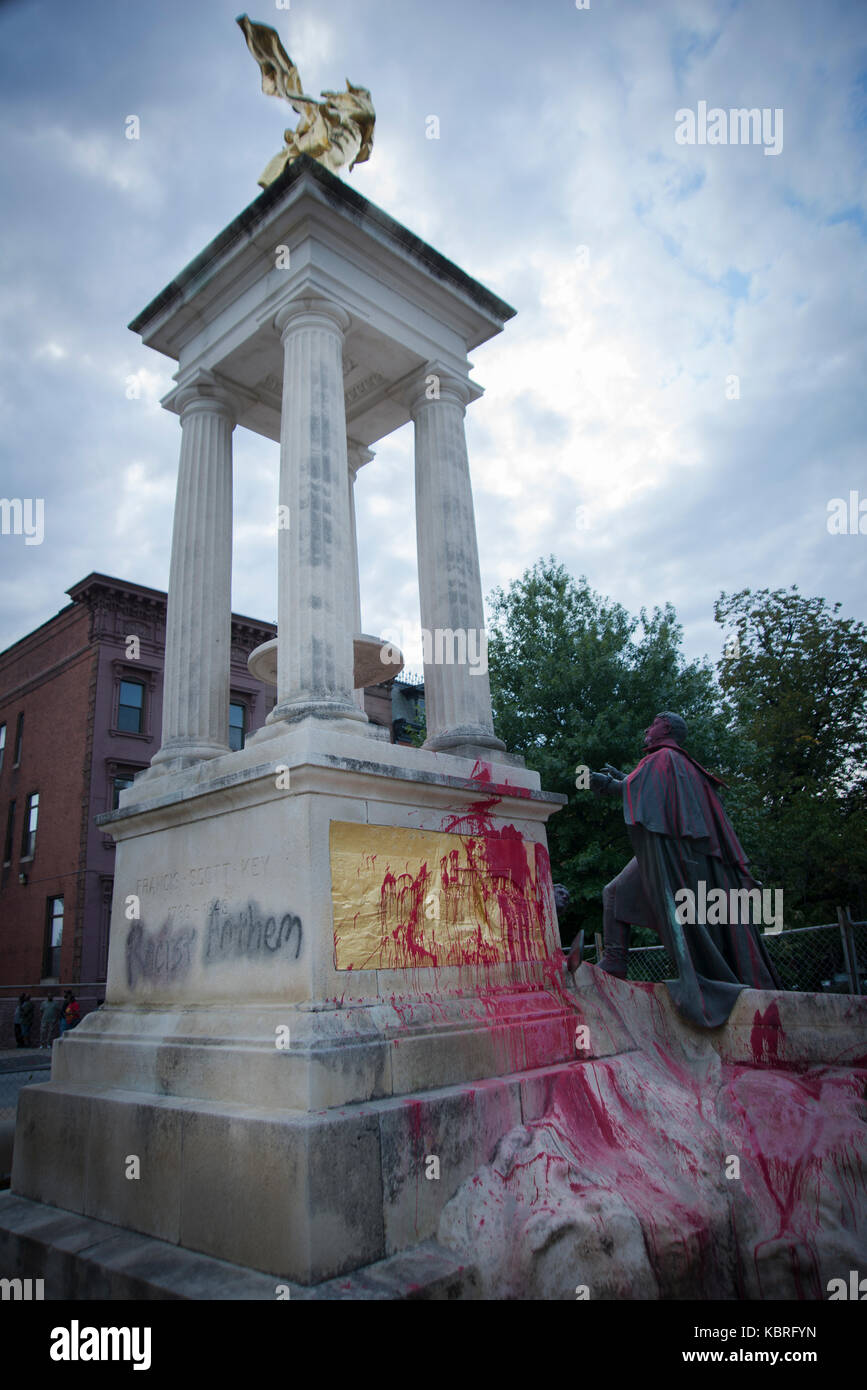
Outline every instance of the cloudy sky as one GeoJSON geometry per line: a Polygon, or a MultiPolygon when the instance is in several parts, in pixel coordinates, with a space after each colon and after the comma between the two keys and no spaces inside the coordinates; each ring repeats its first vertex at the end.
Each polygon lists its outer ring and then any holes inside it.
{"type": "MultiPolygon", "coordinates": [[[[867,8],[863,0],[593,0],[580,11],[573,0],[293,0],[285,7],[257,0],[250,17],[277,27],[310,92],[352,81],[370,86],[377,111],[374,157],[347,177],[354,187],[518,309],[504,333],[473,353],[474,376],[486,389],[467,417],[484,593],[548,553],[631,610],[672,601],[683,624],[688,655],[720,655],[711,604],[721,590],[792,585],[843,603],[843,614],[867,618],[867,535],[828,533],[828,501],[857,491],[867,507],[865,455],[867,8]],[[769,112],[768,144],[679,144],[676,112],[756,107],[769,112]]],[[[0,490],[6,498],[45,498],[44,543],[0,534],[0,648],[63,607],[66,589],[93,569],[163,589],[167,585],[180,430],[176,416],[159,408],[176,364],[144,347],[125,325],[204,245],[258,195],[257,175],[280,144],[288,107],[260,93],[258,72],[234,20],[241,0],[84,0],[8,0],[0,8],[3,205],[0,490]],[[130,114],[140,117],[140,140],[124,137],[130,114]],[[141,395],[126,398],[133,375],[141,395]]],[[[382,441],[356,484],[364,627],[369,632],[418,627],[411,426],[382,441]]],[[[276,443],[236,431],[234,610],[270,620],[276,616],[276,443]]]]}

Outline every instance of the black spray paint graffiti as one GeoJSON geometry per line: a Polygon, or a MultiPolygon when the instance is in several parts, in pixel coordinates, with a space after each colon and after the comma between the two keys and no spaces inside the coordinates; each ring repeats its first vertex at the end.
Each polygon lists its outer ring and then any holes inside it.
{"type": "Polygon", "coordinates": [[[192,963],[192,949],[197,933],[196,928],[172,929],[167,922],[156,934],[148,934],[139,920],[130,927],[126,943],[126,965],[128,986],[133,989],[141,980],[161,984],[178,982],[186,976],[192,963]]]}
{"type": "Polygon", "coordinates": [[[203,964],[225,963],[244,958],[258,958],[270,959],[279,952],[288,954],[294,940],[294,960],[300,955],[303,932],[300,918],[296,914],[286,913],[279,919],[274,915],[264,916],[252,901],[244,908],[230,910],[226,904],[217,900],[211,905],[204,941],[203,964]]]}

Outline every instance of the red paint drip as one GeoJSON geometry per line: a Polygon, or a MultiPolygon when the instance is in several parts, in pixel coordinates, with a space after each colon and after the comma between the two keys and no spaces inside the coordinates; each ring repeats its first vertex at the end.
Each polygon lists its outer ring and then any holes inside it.
{"type": "MultiPolygon", "coordinates": [[[[662,1299],[691,1284],[697,1297],[721,1297],[713,1243],[720,1229],[735,1230],[735,1283],[742,1297],[781,1297],[767,1286],[769,1264],[774,1269],[775,1288],[787,1276],[795,1298],[822,1298],[820,1243],[830,1213],[835,1213],[841,1230],[855,1235],[863,1205],[864,1140],[862,1111],[867,1071],[855,1065],[811,1066],[796,1076],[778,1055],[784,1038],[776,1003],[756,1013],[751,1041],[753,1064],[722,1062],[717,1072],[691,1062],[672,1014],[647,1010],[644,1042],[636,1052],[566,1065],[546,1077],[542,1117],[524,1125],[530,1137],[473,1178],[476,1227],[480,1234],[482,1198],[509,1211],[509,1238],[501,1257],[515,1262],[515,1285],[520,1286],[522,1264],[539,1233],[538,1217],[547,1213],[569,1225],[569,1203],[608,1192],[637,1219],[662,1299]],[[723,1159],[731,1153],[740,1157],[740,1180],[723,1179],[723,1159]],[[711,1177],[718,1167],[723,1196],[711,1177]],[[707,1194],[716,1191],[717,1199],[709,1208],[707,1194]]],[[[622,1013],[622,997],[612,1009],[622,1013]]]]}
{"type": "Polygon", "coordinates": [[[773,1001],[763,1014],[758,1009],[755,1013],[750,1038],[751,1051],[755,1065],[779,1066],[778,1051],[779,1042],[785,1038],[781,1025],[778,1005],[773,1001]]]}
{"type": "Polygon", "coordinates": [[[449,819],[443,829],[460,835],[462,843],[441,856],[435,869],[423,864],[416,875],[394,872],[389,864],[381,884],[379,911],[379,944],[370,955],[380,969],[415,969],[424,967],[485,966],[530,961],[547,962],[546,936],[550,867],[545,847],[525,840],[512,824],[495,829],[490,814],[498,798],[478,802],[469,812],[449,819]],[[474,923],[475,930],[467,932],[466,923],[474,923]]]}

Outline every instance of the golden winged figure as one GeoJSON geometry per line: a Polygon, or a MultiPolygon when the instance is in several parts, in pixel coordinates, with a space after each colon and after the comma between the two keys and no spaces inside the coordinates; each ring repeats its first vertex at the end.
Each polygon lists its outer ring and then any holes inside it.
{"type": "Polygon", "coordinates": [[[375,112],[369,90],[346,81],[346,92],[323,91],[319,100],[305,95],[298,70],[284,49],[278,34],[271,26],[253,22],[244,14],[236,20],[243,32],[249,49],[261,69],[263,93],[280,97],[288,101],[301,118],[296,129],[284,131],[285,148],[270,161],[257,182],[266,188],[278,177],[289,162],[302,153],[311,156],[333,173],[348,163],[351,170],[358,163],[368,160],[372,149],[375,112]]]}

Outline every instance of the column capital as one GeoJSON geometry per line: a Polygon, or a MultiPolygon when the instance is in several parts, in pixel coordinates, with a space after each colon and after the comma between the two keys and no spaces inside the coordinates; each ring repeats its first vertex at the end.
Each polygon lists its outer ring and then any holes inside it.
{"type": "Polygon", "coordinates": [[[288,333],[303,327],[329,327],[335,331],[339,331],[341,339],[350,326],[351,318],[349,314],[342,306],[324,297],[305,295],[291,300],[278,309],[273,320],[276,329],[284,342],[288,333]]]}
{"type": "Polygon", "coordinates": [[[162,401],[163,406],[177,412],[182,422],[193,411],[209,410],[227,417],[233,429],[243,412],[245,405],[242,394],[223,382],[213,373],[205,369],[200,369],[194,375],[178,384],[162,401]]]}
{"type": "Polygon", "coordinates": [[[365,446],[347,437],[347,457],[351,481],[354,482],[360,468],[374,459],[376,453],[365,446]]]}
{"type": "Polygon", "coordinates": [[[429,361],[404,381],[404,396],[408,408],[414,419],[421,408],[439,401],[458,406],[463,410],[482,395],[482,388],[465,376],[447,367],[439,361],[429,361]]]}

